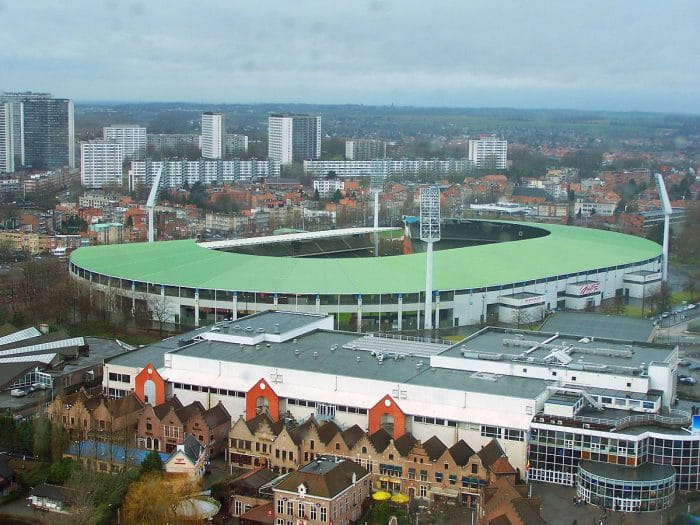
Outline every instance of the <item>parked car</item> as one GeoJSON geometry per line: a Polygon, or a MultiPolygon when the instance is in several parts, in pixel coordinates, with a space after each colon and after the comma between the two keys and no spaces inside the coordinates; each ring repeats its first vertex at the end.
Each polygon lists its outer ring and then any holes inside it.
{"type": "Polygon", "coordinates": [[[689,369],[693,371],[697,371],[700,370],[700,363],[694,363],[689,366],[689,369]]]}
{"type": "Polygon", "coordinates": [[[678,361],[679,366],[683,367],[687,367],[691,365],[690,361],[683,359],[682,359],[678,361]]]}
{"type": "Polygon", "coordinates": [[[692,377],[685,377],[681,379],[678,380],[683,384],[690,385],[695,385],[697,381],[692,377]]]}

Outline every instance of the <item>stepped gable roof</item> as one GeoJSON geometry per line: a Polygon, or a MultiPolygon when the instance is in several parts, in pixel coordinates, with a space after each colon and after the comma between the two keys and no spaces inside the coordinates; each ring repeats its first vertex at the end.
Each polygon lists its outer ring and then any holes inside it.
{"type": "Polygon", "coordinates": [[[423,448],[426,452],[428,456],[431,461],[435,461],[440,458],[444,452],[448,447],[436,436],[434,436],[422,443],[423,448]]]}
{"type": "Polygon", "coordinates": [[[410,433],[407,432],[401,436],[394,441],[394,445],[397,450],[401,456],[407,456],[417,442],[416,438],[410,433]]]}
{"type": "Polygon", "coordinates": [[[495,438],[494,438],[477,453],[481,459],[482,463],[485,467],[490,469],[496,460],[506,455],[498,442],[495,438]]]}
{"type": "Polygon", "coordinates": [[[506,457],[500,457],[494,461],[494,462],[491,466],[491,471],[495,474],[501,474],[506,475],[513,474],[517,474],[517,472],[506,457]]]}
{"type": "Polygon", "coordinates": [[[284,427],[284,422],[281,421],[273,422],[268,412],[264,411],[259,414],[246,422],[250,431],[253,435],[257,433],[263,423],[267,423],[271,430],[276,437],[281,432],[284,427]]]}
{"type": "Polygon", "coordinates": [[[369,436],[368,438],[375,450],[380,453],[384,451],[390,443],[392,438],[390,434],[389,434],[385,429],[381,428],[369,436]]]}
{"type": "Polygon", "coordinates": [[[144,404],[133,392],[121,398],[111,400],[109,401],[108,408],[111,414],[116,417],[126,416],[142,409],[144,404]]]}
{"type": "Polygon", "coordinates": [[[161,404],[154,407],[153,408],[155,415],[161,420],[170,412],[171,408],[176,411],[184,407],[177,396],[173,396],[173,397],[161,404]]]}
{"type": "Polygon", "coordinates": [[[327,445],[337,434],[341,432],[340,427],[336,423],[331,420],[324,423],[318,429],[318,434],[319,438],[323,443],[327,445]]]}
{"type": "Polygon", "coordinates": [[[346,444],[349,449],[352,449],[353,447],[365,434],[364,430],[358,425],[353,425],[341,433],[342,438],[346,444]]]}
{"type": "Polygon", "coordinates": [[[214,428],[231,421],[231,417],[229,413],[220,401],[218,404],[208,410],[204,412],[204,417],[207,423],[210,428],[214,428]]]}
{"type": "Polygon", "coordinates": [[[474,451],[465,441],[460,439],[451,447],[449,449],[450,454],[455,462],[459,466],[463,466],[467,464],[474,453],[474,451]]]}
{"type": "Polygon", "coordinates": [[[301,443],[312,427],[318,429],[318,424],[315,419],[312,415],[302,424],[290,429],[289,432],[290,436],[296,445],[301,443]]]}
{"type": "Polygon", "coordinates": [[[185,423],[197,412],[201,414],[204,413],[205,410],[201,402],[195,401],[175,411],[178,417],[183,424],[185,423]]]}

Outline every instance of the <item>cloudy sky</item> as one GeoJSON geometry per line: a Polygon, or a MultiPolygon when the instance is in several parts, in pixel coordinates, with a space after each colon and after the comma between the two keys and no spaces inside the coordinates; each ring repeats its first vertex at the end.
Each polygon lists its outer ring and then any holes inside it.
{"type": "Polygon", "coordinates": [[[700,3],[696,0],[589,0],[585,1],[411,0],[238,1],[120,0],[0,0],[0,90],[47,91],[79,101],[98,100],[141,101],[356,103],[437,106],[558,108],[662,111],[700,113],[700,3]]]}

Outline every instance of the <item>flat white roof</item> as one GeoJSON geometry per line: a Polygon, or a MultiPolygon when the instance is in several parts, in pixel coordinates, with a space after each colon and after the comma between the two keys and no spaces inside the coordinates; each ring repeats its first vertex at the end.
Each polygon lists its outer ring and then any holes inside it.
{"type": "Polygon", "coordinates": [[[385,227],[381,227],[376,230],[372,227],[357,227],[353,228],[345,228],[339,229],[285,234],[218,241],[200,242],[198,246],[209,249],[221,249],[266,244],[299,241],[314,240],[353,235],[369,234],[376,231],[383,232],[398,230],[400,228],[385,227]]]}

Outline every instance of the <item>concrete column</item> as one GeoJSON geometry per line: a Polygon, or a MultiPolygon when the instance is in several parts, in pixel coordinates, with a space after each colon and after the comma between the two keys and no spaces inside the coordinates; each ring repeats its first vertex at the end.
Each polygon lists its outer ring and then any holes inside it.
{"type": "Polygon", "coordinates": [[[398,294],[398,313],[397,311],[398,317],[398,331],[402,330],[402,308],[403,298],[402,294],[398,294]]]}
{"type": "Polygon", "coordinates": [[[356,328],[357,332],[361,332],[362,322],[362,295],[358,295],[357,301],[357,326],[356,328]]]}
{"type": "Polygon", "coordinates": [[[278,308],[278,294],[276,293],[274,294],[273,295],[273,310],[277,310],[278,308]]]}
{"type": "Polygon", "coordinates": [[[233,292],[232,307],[232,319],[235,320],[237,319],[237,302],[238,294],[237,292],[233,292]]]}
{"type": "Polygon", "coordinates": [[[439,324],[440,318],[439,316],[440,312],[440,297],[439,292],[435,294],[435,300],[434,321],[433,325],[435,328],[439,328],[439,324]]]}
{"type": "Polygon", "coordinates": [[[132,293],[132,305],[131,310],[133,316],[135,313],[135,305],[136,297],[135,299],[136,290],[136,286],[134,281],[132,281],[131,289],[132,293]]]}
{"type": "Polygon", "coordinates": [[[320,313],[320,296],[321,295],[317,294],[315,300],[315,305],[316,313],[320,313]]]}
{"type": "Polygon", "coordinates": [[[199,308],[199,293],[198,289],[195,290],[194,299],[194,317],[195,327],[199,327],[200,323],[199,308]]]}

